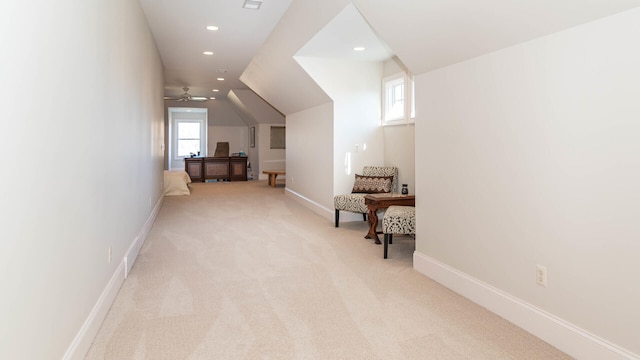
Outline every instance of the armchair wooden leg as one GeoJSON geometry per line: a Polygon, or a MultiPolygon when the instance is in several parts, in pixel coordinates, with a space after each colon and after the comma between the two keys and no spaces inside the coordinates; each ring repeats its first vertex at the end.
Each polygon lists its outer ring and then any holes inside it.
{"type": "Polygon", "coordinates": [[[336,228],[339,227],[339,215],[340,211],[341,210],[335,209],[335,226],[336,228]]]}

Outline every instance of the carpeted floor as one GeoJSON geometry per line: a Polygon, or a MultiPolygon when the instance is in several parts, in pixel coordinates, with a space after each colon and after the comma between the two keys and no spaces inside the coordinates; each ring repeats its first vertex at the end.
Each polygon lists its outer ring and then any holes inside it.
{"type": "Polygon", "coordinates": [[[412,269],[414,239],[395,235],[388,260],[382,259],[382,246],[363,238],[367,231],[367,222],[342,223],[340,228],[284,195],[284,187],[268,187],[265,180],[244,182],[193,184],[191,196],[167,197],[155,223],[128,278],[125,282],[85,359],[416,359],[566,359],[570,357],[501,318],[461,297],[412,269]]]}

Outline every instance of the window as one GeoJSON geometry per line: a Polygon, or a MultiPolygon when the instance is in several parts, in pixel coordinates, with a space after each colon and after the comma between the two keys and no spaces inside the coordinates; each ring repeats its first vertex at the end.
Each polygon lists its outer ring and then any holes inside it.
{"type": "Polygon", "coordinates": [[[413,78],[407,73],[400,73],[383,79],[383,121],[383,125],[402,124],[413,122],[415,117],[414,96],[414,85],[413,78]]]}
{"type": "Polygon", "coordinates": [[[398,120],[404,117],[404,78],[389,80],[385,85],[386,100],[385,103],[386,107],[385,116],[385,121],[398,120]]]}
{"type": "Polygon", "coordinates": [[[201,147],[201,121],[193,121],[177,120],[177,157],[187,157],[193,154],[199,154],[201,147]]]}
{"type": "Polygon", "coordinates": [[[168,107],[168,113],[169,122],[167,143],[168,147],[166,155],[167,165],[169,170],[185,169],[184,158],[196,153],[196,156],[199,152],[201,156],[207,156],[207,138],[208,128],[207,124],[208,112],[208,108],[168,107]]]}

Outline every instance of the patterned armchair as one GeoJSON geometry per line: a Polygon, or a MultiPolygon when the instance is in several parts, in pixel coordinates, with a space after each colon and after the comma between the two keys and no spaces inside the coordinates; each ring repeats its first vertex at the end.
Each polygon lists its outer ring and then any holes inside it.
{"type": "MultiPolygon", "coordinates": [[[[368,207],[364,204],[364,197],[367,193],[352,193],[348,194],[338,195],[334,196],[335,220],[335,227],[339,227],[339,219],[340,211],[345,211],[357,213],[362,213],[365,221],[367,220],[368,207]]],[[[393,176],[391,188],[391,192],[397,192],[398,186],[398,171],[396,167],[387,167],[365,166],[361,175],[368,176],[393,176]]]]}

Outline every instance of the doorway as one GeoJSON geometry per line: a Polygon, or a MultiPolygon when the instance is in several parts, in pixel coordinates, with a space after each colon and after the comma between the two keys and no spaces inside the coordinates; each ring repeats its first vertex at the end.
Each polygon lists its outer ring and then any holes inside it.
{"type": "Polygon", "coordinates": [[[208,115],[208,109],[204,108],[168,108],[169,122],[169,149],[168,153],[170,170],[185,170],[184,157],[198,156],[207,157],[208,115]]]}

